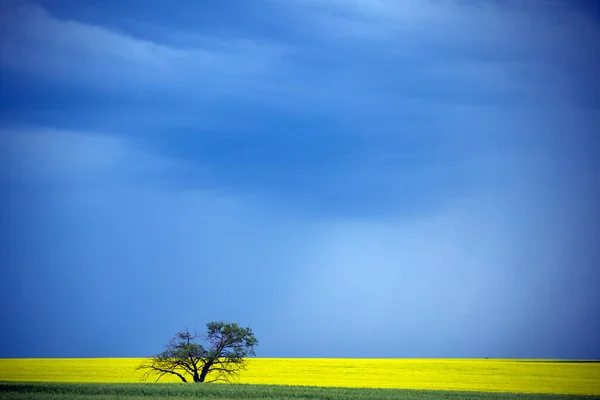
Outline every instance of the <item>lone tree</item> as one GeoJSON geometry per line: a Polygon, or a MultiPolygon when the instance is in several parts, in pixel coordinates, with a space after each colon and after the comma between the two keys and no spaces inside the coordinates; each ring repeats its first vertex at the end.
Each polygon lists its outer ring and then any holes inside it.
{"type": "Polygon", "coordinates": [[[145,371],[143,376],[144,380],[156,375],[156,381],[168,374],[175,375],[185,382],[190,378],[197,383],[221,381],[229,382],[242,370],[246,367],[246,356],[255,355],[254,347],[259,343],[250,327],[242,328],[236,323],[226,323],[222,321],[207,322],[208,331],[206,336],[201,336],[196,333],[192,334],[187,329],[176,334],[166,346],[164,351],[142,363],[137,369],[145,371]],[[198,338],[203,340],[208,348],[197,342],[198,338]]]}

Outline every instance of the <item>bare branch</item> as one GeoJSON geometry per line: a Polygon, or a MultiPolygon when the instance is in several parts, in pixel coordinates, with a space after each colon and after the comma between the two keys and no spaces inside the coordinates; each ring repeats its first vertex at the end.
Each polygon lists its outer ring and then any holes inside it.
{"type": "Polygon", "coordinates": [[[141,364],[137,369],[145,371],[142,378],[147,379],[151,376],[157,376],[157,381],[168,373],[178,376],[183,382],[187,382],[185,375],[191,375],[194,382],[213,382],[219,380],[229,382],[231,378],[237,378],[239,372],[246,367],[245,356],[254,354],[254,347],[259,343],[250,328],[243,328],[234,323],[226,323],[219,321],[207,323],[208,333],[201,338],[211,346],[207,349],[195,341],[200,337],[195,330],[192,335],[187,328],[177,334],[168,342],[163,352],[141,364]]]}

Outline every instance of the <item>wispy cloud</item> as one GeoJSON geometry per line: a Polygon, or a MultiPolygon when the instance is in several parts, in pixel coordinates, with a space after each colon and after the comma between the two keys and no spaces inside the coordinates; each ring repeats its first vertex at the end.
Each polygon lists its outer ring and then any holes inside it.
{"type": "Polygon", "coordinates": [[[350,91],[369,97],[392,91],[397,98],[426,98],[432,102],[437,98],[474,104],[486,101],[486,96],[509,95],[505,103],[521,103],[525,101],[545,101],[549,92],[557,93],[555,97],[564,96],[565,80],[573,84],[572,76],[574,67],[590,72],[597,61],[593,47],[593,39],[600,30],[596,21],[563,5],[540,1],[521,2],[502,5],[492,2],[469,4],[452,1],[369,1],[351,0],[315,1],[308,0],[293,3],[281,2],[297,22],[293,27],[310,39],[310,44],[317,42],[330,51],[339,54],[336,72],[330,85],[338,84],[343,93],[350,91]],[[362,76],[360,80],[352,79],[358,75],[362,76]]]}
{"type": "Polygon", "coordinates": [[[417,102],[423,98],[433,102],[437,98],[472,104],[498,99],[505,104],[544,100],[551,90],[564,91],[569,74],[565,67],[573,64],[586,69],[593,61],[586,39],[598,32],[598,25],[581,15],[541,6],[539,1],[504,8],[487,1],[478,5],[466,5],[451,1],[435,2],[339,1],[271,2],[278,7],[263,10],[289,24],[284,28],[295,35],[267,40],[258,36],[223,38],[200,32],[188,32],[185,46],[177,47],[126,34],[111,28],[55,17],[33,3],[3,2],[4,21],[0,54],[5,67],[53,78],[91,84],[102,90],[134,91],[137,97],[164,92],[166,102],[182,96],[189,102],[221,100],[259,102],[271,107],[320,115],[344,113],[360,118],[375,108],[389,118],[400,107],[418,108],[417,102]]]}
{"type": "Polygon", "coordinates": [[[152,184],[164,182],[166,178],[185,171],[185,163],[165,158],[136,149],[132,143],[125,138],[119,138],[111,135],[63,130],[22,127],[13,127],[0,130],[0,144],[3,168],[0,177],[5,185],[11,185],[35,187],[44,187],[55,190],[84,189],[97,189],[98,187],[130,185],[134,182],[152,184]]]}
{"type": "Polygon", "coordinates": [[[199,36],[196,47],[177,48],[142,38],[137,38],[109,28],[70,20],[56,18],[34,3],[24,2],[3,2],[1,11],[3,16],[0,56],[3,66],[55,79],[98,86],[103,90],[129,89],[143,84],[146,90],[158,86],[163,90],[208,89],[212,92],[234,90],[242,78],[246,79],[267,74],[278,61],[282,54],[282,49],[266,43],[262,44],[249,40],[234,40],[214,39],[208,43],[199,36]]]}

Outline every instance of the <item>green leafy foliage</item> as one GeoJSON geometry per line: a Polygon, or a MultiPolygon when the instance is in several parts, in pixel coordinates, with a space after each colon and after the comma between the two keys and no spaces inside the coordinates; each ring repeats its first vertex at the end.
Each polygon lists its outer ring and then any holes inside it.
{"type": "Polygon", "coordinates": [[[145,371],[144,378],[156,377],[157,382],[161,377],[169,374],[178,376],[184,383],[191,379],[197,383],[222,381],[229,382],[239,374],[246,366],[245,358],[255,354],[255,347],[259,344],[250,327],[242,327],[235,323],[228,323],[221,321],[207,322],[207,334],[203,336],[190,332],[186,329],[176,334],[165,347],[164,351],[143,362],[137,369],[145,371]],[[205,341],[206,347],[197,341],[198,340],[205,341]]]}

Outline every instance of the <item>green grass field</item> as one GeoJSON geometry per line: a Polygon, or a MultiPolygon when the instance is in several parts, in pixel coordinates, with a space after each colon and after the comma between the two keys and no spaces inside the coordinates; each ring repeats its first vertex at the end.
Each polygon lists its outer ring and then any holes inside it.
{"type": "Polygon", "coordinates": [[[473,399],[506,400],[512,399],[557,400],[577,399],[584,400],[600,399],[600,396],[502,393],[410,390],[396,389],[337,388],[294,386],[232,384],[206,385],[168,383],[164,384],[134,383],[128,384],[98,383],[0,383],[0,399],[13,400],[65,400],[69,399],[82,400],[109,400],[124,399],[131,400],[144,399],[148,400],[167,399],[171,400],[192,398],[221,399],[227,400],[240,399],[272,399],[277,400],[300,399],[357,400],[396,399],[417,400],[473,399]]]}

